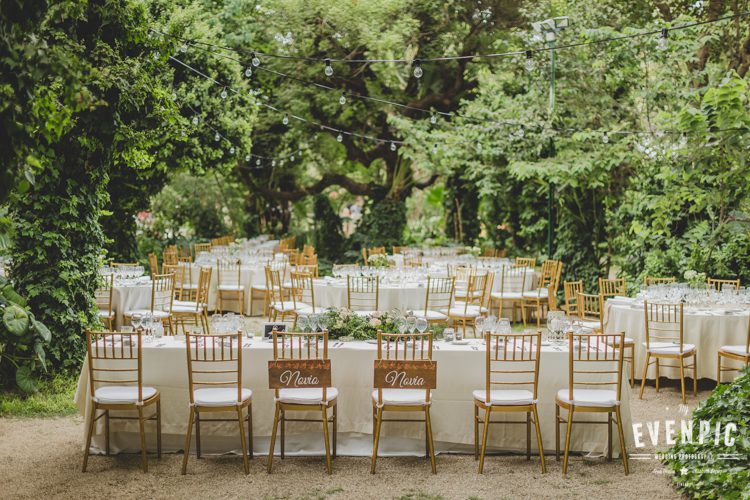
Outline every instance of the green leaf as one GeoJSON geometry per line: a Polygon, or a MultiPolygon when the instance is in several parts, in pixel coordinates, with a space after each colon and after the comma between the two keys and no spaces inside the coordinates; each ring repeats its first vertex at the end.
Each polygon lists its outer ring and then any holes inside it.
{"type": "Polygon", "coordinates": [[[7,300],[20,306],[24,308],[27,304],[26,300],[20,295],[16,292],[10,284],[6,284],[2,289],[2,294],[7,300]]]}
{"type": "Polygon", "coordinates": [[[45,342],[50,342],[52,337],[50,330],[42,323],[32,318],[31,323],[34,329],[40,336],[45,342]]]}
{"type": "Polygon", "coordinates": [[[29,328],[29,318],[27,312],[22,308],[16,305],[10,305],[5,310],[3,317],[3,323],[10,333],[19,337],[23,336],[29,328]]]}
{"type": "Polygon", "coordinates": [[[36,342],[34,345],[34,350],[38,358],[41,363],[44,370],[47,371],[46,360],[46,355],[43,344],[40,342],[36,342]]]}
{"type": "Polygon", "coordinates": [[[26,393],[34,393],[38,391],[31,369],[27,366],[20,366],[16,372],[16,383],[21,390],[26,393]]]}

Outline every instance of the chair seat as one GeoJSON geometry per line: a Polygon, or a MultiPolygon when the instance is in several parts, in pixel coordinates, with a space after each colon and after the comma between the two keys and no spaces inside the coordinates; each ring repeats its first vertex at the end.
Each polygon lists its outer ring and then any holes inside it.
{"type": "Polygon", "coordinates": [[[291,301],[287,302],[282,303],[275,303],[271,305],[271,309],[272,309],[278,312],[291,312],[295,311],[295,309],[294,305],[291,301]]]}
{"type": "Polygon", "coordinates": [[[189,307],[197,308],[197,303],[194,301],[190,301],[174,300],[173,303],[173,308],[176,306],[189,307]]]}
{"type": "Polygon", "coordinates": [[[153,318],[160,319],[164,319],[170,317],[171,315],[169,312],[157,310],[152,311],[148,309],[138,309],[136,310],[126,311],[124,314],[125,317],[131,317],[136,314],[145,315],[150,314],[153,318]]]}
{"type": "Polygon", "coordinates": [[[750,356],[750,351],[743,345],[726,345],[720,347],[720,352],[724,352],[736,355],[745,356],[750,356]]]}
{"type": "MultiPolygon", "coordinates": [[[[409,406],[426,406],[426,390],[414,389],[383,389],[383,405],[409,406]]],[[[378,402],[378,390],[374,389],[371,396],[374,402],[378,402]]]]}
{"type": "MultiPolygon", "coordinates": [[[[296,388],[294,389],[280,389],[279,394],[278,401],[282,403],[309,405],[323,404],[322,395],[322,388],[296,388]]],[[[338,390],[334,387],[330,387],[326,389],[326,403],[330,402],[336,399],[338,395],[338,390]]]]}
{"type": "Polygon", "coordinates": [[[466,308],[462,307],[452,307],[449,312],[447,309],[442,309],[440,312],[447,314],[451,317],[462,318],[475,318],[481,315],[482,313],[481,309],[478,306],[474,305],[466,308]]]}
{"type": "Polygon", "coordinates": [[[601,328],[601,322],[598,320],[583,320],[578,323],[583,327],[583,328],[592,330],[596,328],[601,328]]]}
{"type": "MultiPolygon", "coordinates": [[[[634,346],[635,342],[633,338],[628,337],[624,337],[624,347],[634,346]]],[[[620,342],[615,341],[614,344],[615,345],[616,345],[620,342]]]]}
{"type": "Polygon", "coordinates": [[[237,285],[226,284],[222,285],[219,285],[218,288],[219,291],[236,291],[234,292],[244,291],[245,288],[244,285],[237,285]]]}
{"type": "MultiPolygon", "coordinates": [[[[138,402],[138,386],[104,386],[96,389],[94,396],[94,401],[104,404],[133,404],[138,402]]],[[[144,401],[153,397],[158,391],[152,387],[142,386],[142,400],[144,401]]]]}
{"type": "Polygon", "coordinates": [[[255,291],[261,291],[265,292],[270,291],[270,288],[268,287],[264,284],[256,284],[251,286],[251,289],[255,291]]]}
{"type": "MultiPolygon", "coordinates": [[[[228,387],[220,388],[203,388],[194,390],[194,401],[196,405],[203,406],[228,406],[237,404],[238,392],[236,388],[228,387]]],[[[252,394],[252,390],[245,388],[241,388],[241,403],[251,398],[252,394]]]]}
{"type": "Polygon", "coordinates": [[[115,313],[112,311],[98,310],[98,314],[100,318],[104,318],[111,319],[115,317],[115,313]]]}
{"type": "Polygon", "coordinates": [[[196,313],[201,310],[197,307],[197,303],[192,303],[192,305],[177,304],[173,305],[172,309],[173,313],[196,313]]]}
{"type": "MultiPolygon", "coordinates": [[[[648,352],[654,354],[672,354],[689,353],[695,351],[695,345],[686,343],[682,344],[682,351],[680,351],[680,345],[671,343],[663,342],[652,342],[648,348],[648,352]]],[[[643,345],[646,346],[645,342],[643,345]]]]}
{"type": "Polygon", "coordinates": [[[425,311],[415,311],[414,316],[418,318],[423,318],[429,321],[447,320],[447,315],[443,313],[436,311],[430,310],[425,311]]]}
{"type": "Polygon", "coordinates": [[[498,300],[520,300],[524,295],[520,292],[494,292],[490,294],[492,298],[498,300]]]}
{"type": "Polygon", "coordinates": [[[193,284],[194,283],[190,283],[186,284],[182,284],[182,289],[195,290],[199,289],[198,288],[198,284],[197,283],[193,284]]]}
{"type": "MultiPolygon", "coordinates": [[[[532,392],[527,390],[490,390],[490,401],[489,405],[525,405],[532,404],[534,401],[532,392]]],[[[486,396],[486,391],[484,388],[479,390],[475,390],[472,394],[474,399],[487,405],[486,396]]]]}
{"type": "Polygon", "coordinates": [[[560,389],[557,394],[557,400],[567,404],[572,404],[580,406],[599,407],[611,407],[620,405],[617,399],[615,390],[596,389],[574,389],[573,394],[573,401],[569,401],[569,389],[560,389]]]}
{"type": "Polygon", "coordinates": [[[549,292],[547,288],[539,288],[539,289],[528,291],[522,294],[523,298],[535,299],[538,298],[547,298],[549,292]]]}

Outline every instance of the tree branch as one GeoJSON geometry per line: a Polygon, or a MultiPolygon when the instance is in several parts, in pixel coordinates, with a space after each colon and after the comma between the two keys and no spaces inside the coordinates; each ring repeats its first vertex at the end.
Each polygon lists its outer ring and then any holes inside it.
{"type": "Polygon", "coordinates": [[[375,184],[369,183],[361,183],[353,180],[345,175],[336,173],[325,173],[320,180],[308,186],[297,189],[293,191],[280,191],[267,187],[256,184],[250,175],[246,177],[249,186],[256,192],[267,198],[278,200],[291,201],[296,201],[310,195],[319,194],[328,187],[333,185],[337,185],[342,187],[352,194],[373,197],[378,195],[383,188],[375,184]]]}

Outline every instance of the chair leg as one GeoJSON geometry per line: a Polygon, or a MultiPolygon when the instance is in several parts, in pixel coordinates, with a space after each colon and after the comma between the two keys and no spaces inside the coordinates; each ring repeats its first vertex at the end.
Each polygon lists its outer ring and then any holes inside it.
{"type": "Polygon", "coordinates": [[[239,293],[239,312],[241,316],[244,316],[244,291],[243,291],[239,293]]]}
{"type": "Polygon", "coordinates": [[[532,408],[537,440],[538,444],[540,459],[541,463],[542,473],[546,473],[546,467],[545,458],[540,427],[538,414],[536,404],[534,404],[532,408]]]}
{"type": "Polygon", "coordinates": [[[479,455],[478,432],[478,420],[479,416],[478,407],[475,403],[474,408],[474,459],[478,461],[479,455]]]}
{"type": "Polygon", "coordinates": [[[480,452],[479,465],[479,474],[483,474],[483,469],[484,461],[486,450],[486,446],[488,434],[490,418],[490,407],[487,407],[485,411],[481,450],[480,452]]]}
{"type": "Polygon", "coordinates": [[[607,458],[610,462],[612,459],[612,414],[610,411],[607,415],[608,437],[607,458]]]}
{"type": "Polygon", "coordinates": [[[147,453],[146,449],[145,428],[145,423],[143,415],[143,407],[138,405],[138,412],[139,428],[141,449],[142,469],[144,473],[148,472],[147,453]]]}
{"type": "Polygon", "coordinates": [[[694,352],[693,357],[693,397],[697,397],[697,352],[694,352]]]}
{"type": "Polygon", "coordinates": [[[634,379],[635,373],[635,346],[632,346],[631,349],[630,369],[631,389],[634,388],[635,378],[634,379]]]}
{"type": "Polygon", "coordinates": [[[679,359],[680,377],[681,389],[682,403],[684,404],[686,403],[685,386],[684,362],[684,358],[680,357],[679,359]]]}
{"type": "Polygon", "coordinates": [[[371,463],[371,474],[375,474],[376,463],[377,453],[381,428],[382,420],[382,407],[377,408],[377,412],[375,428],[375,433],[373,447],[373,451],[371,463]]]}
{"type": "Polygon", "coordinates": [[[717,384],[717,388],[721,383],[721,364],[722,358],[721,353],[717,353],[717,379],[716,377],[717,384]]]}
{"type": "Polygon", "coordinates": [[[563,474],[567,474],[568,463],[569,457],[570,444],[572,428],[574,408],[572,405],[568,411],[567,419],[566,434],[564,451],[563,462],[563,474]]]}
{"type": "Polygon", "coordinates": [[[646,381],[647,372],[650,360],[650,355],[651,354],[647,353],[646,358],[644,362],[643,376],[642,377],[639,399],[642,399],[646,381]]]}
{"type": "Polygon", "coordinates": [[[182,468],[182,476],[186,474],[187,463],[189,454],[192,430],[195,412],[193,406],[190,409],[189,419],[186,436],[184,448],[184,452],[182,468]]]}
{"type": "Polygon", "coordinates": [[[237,410],[237,416],[241,442],[244,470],[246,475],[249,474],[249,463],[247,445],[245,433],[245,428],[243,422],[242,411],[242,407],[238,405],[237,410]]]}
{"type": "Polygon", "coordinates": [[[108,456],[110,455],[110,419],[109,410],[104,410],[105,424],[105,455],[108,456]]]}
{"type": "Polygon", "coordinates": [[[95,423],[96,409],[96,405],[91,401],[91,409],[90,418],[86,440],[82,470],[82,472],[86,472],[87,466],[90,450],[91,441],[95,423]]]}
{"type": "Polygon", "coordinates": [[[332,457],[335,459],[337,456],[337,406],[338,405],[334,404],[332,412],[333,412],[333,422],[332,420],[333,428],[333,434],[332,439],[333,443],[333,450],[332,457]]]}
{"type": "Polygon", "coordinates": [[[267,470],[269,474],[272,472],[272,464],[275,445],[277,429],[279,420],[280,412],[280,408],[277,402],[276,406],[271,438],[269,451],[268,455],[268,459],[267,470]]]}
{"type": "Polygon", "coordinates": [[[281,410],[280,423],[281,430],[280,441],[280,458],[283,460],[285,457],[285,412],[283,409],[281,410]]]}
{"type": "Polygon", "coordinates": [[[656,392],[658,393],[660,389],[660,371],[659,358],[655,356],[655,374],[656,378],[655,385],[656,392]]]}
{"type": "Polygon", "coordinates": [[[156,404],[156,416],[157,438],[157,458],[161,460],[162,450],[162,442],[161,419],[161,403],[159,399],[156,404]]]}
{"type": "Polygon", "coordinates": [[[556,404],[555,408],[556,412],[555,427],[556,445],[556,449],[555,453],[556,461],[559,461],[560,439],[560,407],[556,404]]]}
{"type": "Polygon", "coordinates": [[[436,475],[436,461],[434,452],[432,432],[430,414],[430,408],[428,405],[425,409],[426,432],[428,437],[428,445],[431,464],[432,473],[436,475]]]}
{"type": "Polygon", "coordinates": [[[627,476],[629,473],[629,468],[627,452],[626,447],[623,430],[622,423],[620,408],[619,406],[615,406],[615,412],[617,420],[618,436],[619,434],[621,456],[622,456],[625,473],[627,476]]]}
{"type": "Polygon", "coordinates": [[[200,422],[200,413],[196,410],[194,419],[196,430],[196,445],[197,459],[201,459],[201,445],[200,422]]]}
{"type": "Polygon", "coordinates": [[[527,457],[527,461],[530,461],[531,456],[530,439],[530,412],[526,412],[526,442],[527,448],[526,453],[527,457]]]}
{"type": "Polygon", "coordinates": [[[328,425],[327,408],[325,404],[322,404],[321,407],[324,439],[325,449],[326,466],[328,474],[332,474],[332,466],[331,462],[330,449],[329,432],[328,425]]]}
{"type": "Polygon", "coordinates": [[[249,454],[250,460],[254,458],[253,446],[254,446],[253,438],[252,419],[252,403],[249,403],[247,410],[247,429],[249,445],[248,446],[249,450],[249,454]]]}

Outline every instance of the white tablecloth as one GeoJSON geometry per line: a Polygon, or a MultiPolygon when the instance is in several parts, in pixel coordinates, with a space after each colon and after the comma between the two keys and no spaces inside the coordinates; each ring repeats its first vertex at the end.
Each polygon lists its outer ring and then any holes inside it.
{"type": "MultiPolygon", "coordinates": [[[[684,311],[684,342],[696,345],[698,370],[698,378],[716,379],[717,365],[717,352],[722,345],[744,345],[748,327],[748,312],[725,314],[719,311],[713,312],[692,310],[686,307],[684,311]]],[[[646,355],[645,342],[645,314],[641,303],[631,300],[608,300],[605,309],[605,332],[610,333],[623,332],[635,341],[636,377],[641,378],[646,355]]],[[[679,380],[679,369],[660,367],[660,376],[679,380]]],[[[647,377],[652,380],[655,376],[655,366],[651,365],[647,377]]],[[[693,372],[690,368],[685,375],[692,377],[693,372]]]]}
{"type": "MultiPolygon", "coordinates": [[[[437,341],[433,358],[438,363],[437,380],[431,412],[434,437],[437,452],[473,452],[473,414],[472,391],[485,387],[485,353],[479,341],[472,341],[473,346],[457,346],[437,341]]],[[[333,347],[333,340],[329,351],[333,373],[333,385],[338,388],[339,454],[368,457],[371,453],[373,363],[376,357],[376,346],[363,342],[344,343],[342,347],[333,347]]],[[[188,383],[184,342],[165,337],[160,342],[144,346],[143,353],[144,384],[156,387],[161,391],[163,444],[165,450],[174,452],[183,448],[188,416],[188,383]]],[[[243,384],[253,390],[253,412],[254,452],[267,455],[274,410],[273,391],[268,388],[267,361],[272,359],[272,344],[255,338],[243,348],[243,384]]],[[[568,387],[568,353],[561,347],[543,347],[538,396],[540,421],[546,453],[554,453],[554,436],[555,395],[558,389],[568,387]]],[[[382,454],[424,455],[424,424],[387,423],[383,428],[382,454]]],[[[323,454],[322,428],[320,424],[292,423],[287,426],[288,442],[286,448],[288,454],[323,454]]],[[[208,452],[225,452],[239,449],[237,425],[230,422],[205,424],[201,429],[203,448],[208,452]]],[[[488,442],[491,447],[525,452],[525,425],[492,425],[488,442]]],[[[606,426],[574,425],[572,449],[580,451],[605,451],[607,436],[606,426]]],[[[139,448],[137,421],[114,421],[111,425],[111,451],[136,452],[139,448]]],[[[88,370],[85,363],[79,379],[76,401],[81,414],[89,418],[90,406],[88,370]]],[[[622,413],[627,446],[632,446],[633,440],[629,402],[630,388],[624,383],[622,397],[622,413]]],[[[97,424],[92,444],[93,452],[104,450],[102,418],[97,424]]],[[[154,424],[147,424],[148,446],[155,446],[154,424]]],[[[532,429],[532,451],[537,449],[532,429]]],[[[582,414],[575,419],[597,418],[582,414]]],[[[507,420],[522,416],[506,414],[507,420]]],[[[614,431],[615,451],[619,449],[614,431]]],[[[560,432],[564,439],[564,426],[560,432]]]]}

